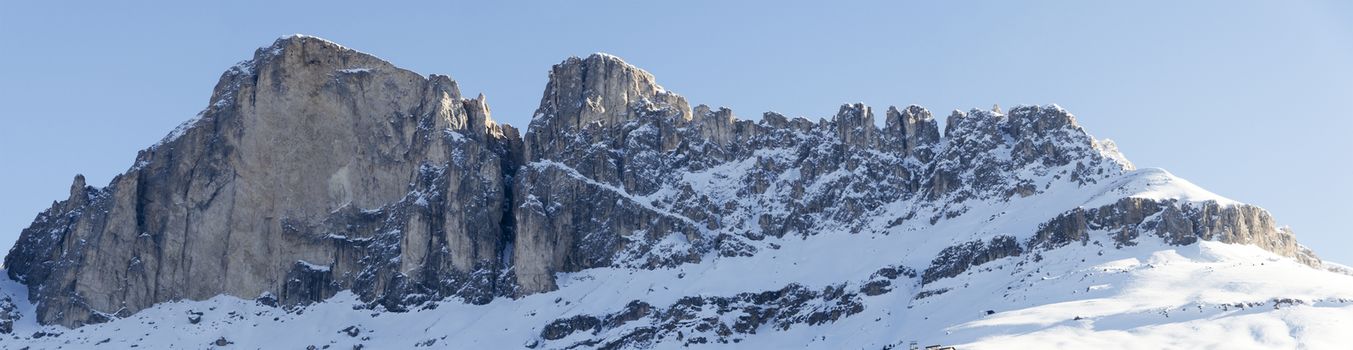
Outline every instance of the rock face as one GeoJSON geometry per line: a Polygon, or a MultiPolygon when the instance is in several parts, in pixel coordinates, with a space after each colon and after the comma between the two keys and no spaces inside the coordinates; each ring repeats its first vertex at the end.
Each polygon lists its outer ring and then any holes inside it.
{"type": "Polygon", "coordinates": [[[566,348],[572,345],[594,346],[605,349],[644,348],[666,341],[688,346],[715,343],[727,344],[740,342],[744,336],[755,334],[758,329],[786,330],[795,325],[818,325],[835,321],[859,313],[864,309],[858,292],[847,288],[845,284],[828,286],[819,292],[797,284],[790,284],[778,290],[743,293],[728,297],[685,297],[666,307],[655,307],[639,300],[632,301],[623,309],[611,314],[598,316],[580,315],[554,321],[544,326],[540,337],[546,348],[566,348]],[[592,338],[572,343],[549,344],[577,333],[588,334],[592,338]]]}
{"type": "Polygon", "coordinates": [[[1091,243],[1091,232],[1109,232],[1115,247],[1136,245],[1140,237],[1145,234],[1175,245],[1188,245],[1203,240],[1252,245],[1296,260],[1307,265],[1318,267],[1322,264],[1312,251],[1298,244],[1289,229],[1277,227],[1272,217],[1261,208],[1249,205],[1220,205],[1214,201],[1197,203],[1139,198],[1123,198],[1114,203],[1096,208],[1075,208],[1041,224],[1033,236],[1021,243],[1011,236],[999,236],[987,242],[973,241],[945,248],[933,261],[922,277],[921,283],[929,283],[944,278],[956,276],[975,266],[998,259],[1067,246],[1072,244],[1087,245],[1091,243]]]}
{"type": "Polygon", "coordinates": [[[125,315],[165,300],[208,298],[222,293],[249,298],[272,293],[288,304],[318,300],[349,288],[392,306],[404,304],[408,295],[450,295],[453,290],[472,300],[484,300],[499,285],[494,278],[503,268],[501,257],[511,236],[510,185],[522,144],[514,129],[492,123],[483,99],[463,99],[455,83],[445,76],[423,77],[368,55],[316,38],[296,36],[280,40],[223,74],[208,108],[160,143],[138,154],[136,165],[103,189],[90,188],[77,176],[69,198],[40,215],[5,260],[12,278],[32,286],[41,322],[73,326],[125,315]]]}
{"type": "MultiPolygon", "coordinates": [[[[136,165],[103,188],[90,187],[77,175],[69,197],[41,213],[4,260],[11,279],[27,284],[41,323],[77,326],[125,316],[159,302],[230,295],[293,306],[321,300],[350,289],[374,308],[396,311],[431,300],[456,297],[472,304],[554,290],[558,273],[601,267],[662,268],[710,259],[753,255],[776,247],[767,237],[808,236],[831,230],[884,235],[904,225],[924,225],[963,217],[970,209],[1034,197],[1057,188],[1092,191],[1134,169],[1111,144],[1091,138],[1067,111],[1055,106],[952,112],[942,133],[930,112],[918,106],[887,109],[881,129],[870,106],[847,103],[832,118],[814,121],[767,112],[760,121],[739,120],[730,109],[695,106],[658,85],[650,74],[603,53],[554,65],[540,105],[523,137],[513,127],[494,123],[484,97],[465,99],[449,76],[422,76],[322,39],[294,35],[280,39],[222,75],[207,109],[137,157],[136,165]]],[[[939,252],[922,277],[927,283],[994,259],[1081,242],[1094,229],[1122,232],[1118,244],[1130,244],[1146,233],[1179,245],[1205,240],[1252,244],[1313,265],[1320,262],[1260,208],[1244,205],[1126,198],[1114,204],[1092,209],[1068,208],[1033,231],[956,245],[939,252]]],[[[546,338],[633,321],[629,313],[669,315],[690,306],[679,304],[657,308],[645,305],[600,319],[563,321],[546,338]]],[[[770,296],[748,294],[716,303],[783,304],[789,296],[840,301],[846,313],[855,294],[789,287],[770,296]]],[[[817,316],[806,311],[755,322],[816,322],[817,316]]],[[[882,279],[861,293],[886,293],[891,282],[882,279]]]]}
{"type": "Polygon", "coordinates": [[[1281,255],[1291,257],[1307,265],[1318,266],[1320,261],[1312,252],[1297,243],[1288,229],[1278,227],[1272,217],[1263,209],[1249,205],[1220,205],[1215,202],[1185,203],[1175,200],[1157,200],[1138,198],[1124,198],[1113,204],[1089,209],[1076,208],[1044,224],[1030,242],[1031,246],[1053,248],[1075,242],[1086,242],[1086,232],[1098,230],[1114,233],[1115,245],[1131,245],[1142,234],[1155,234],[1170,244],[1187,245],[1202,240],[1254,245],[1281,255]]]}
{"type": "Polygon", "coordinates": [[[14,322],[20,319],[22,315],[9,295],[0,295],[0,334],[9,334],[13,332],[14,322]]]}

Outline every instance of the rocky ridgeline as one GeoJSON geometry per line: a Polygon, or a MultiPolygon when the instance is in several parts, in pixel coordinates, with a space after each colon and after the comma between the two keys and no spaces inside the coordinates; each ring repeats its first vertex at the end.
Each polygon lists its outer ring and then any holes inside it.
{"type": "MultiPolygon", "coordinates": [[[[513,127],[495,123],[483,96],[465,99],[450,77],[420,75],[322,39],[294,35],[280,39],[222,75],[207,110],[138,156],[135,165],[104,188],[89,187],[77,176],[69,197],[41,213],[4,260],[10,277],[29,286],[41,323],[77,326],[125,316],[163,301],[210,298],[221,293],[284,305],[306,304],[350,289],[377,309],[397,311],[432,300],[454,297],[473,303],[554,290],[556,273],[608,266],[652,269],[722,257],[747,256],[778,247],[766,237],[807,236],[823,232],[886,233],[897,225],[938,222],[963,216],[973,205],[1033,197],[1056,185],[1091,186],[1133,169],[1112,145],[1090,137],[1067,111],[1055,106],[952,112],[942,134],[933,116],[922,107],[888,108],[881,129],[870,106],[845,104],[833,118],[815,121],[767,113],[759,121],[739,120],[729,109],[694,106],[658,85],[650,74],[608,54],[571,58],[553,67],[542,101],[524,137],[513,127]]],[[[1025,242],[1000,237],[944,249],[920,278],[930,282],[997,258],[1084,241],[1086,230],[1114,230],[1125,245],[1148,233],[1182,245],[1201,239],[1253,244],[1316,265],[1318,261],[1258,207],[1130,199],[1104,208],[1074,208],[1046,223],[1025,242]]],[[[832,320],[851,310],[850,293],[789,288],[722,299],[690,299],[661,309],[643,304],[612,316],[561,322],[543,341],[583,328],[598,333],[639,313],[677,317],[693,304],[765,306],[795,298],[836,303],[826,316],[807,311],[782,312],[754,322],[784,324],[832,320]]]]}

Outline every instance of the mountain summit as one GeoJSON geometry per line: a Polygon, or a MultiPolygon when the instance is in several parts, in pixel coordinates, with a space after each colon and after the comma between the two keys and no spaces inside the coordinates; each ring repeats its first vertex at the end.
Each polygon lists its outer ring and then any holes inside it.
{"type": "MultiPolygon", "coordinates": [[[[73,326],[59,341],[195,345],[285,347],[338,343],[491,348],[634,348],[721,344],[770,347],[812,344],[822,348],[894,348],[911,341],[978,345],[1019,334],[1027,337],[1128,331],[1146,338],[1167,326],[1206,318],[1286,316],[1331,306],[1353,321],[1353,278],[1324,263],[1262,209],[1215,195],[1161,169],[1136,169],[1109,141],[1094,139],[1065,109],[1054,105],[953,111],[941,127],[929,111],[919,106],[888,107],[880,129],[871,106],[847,103],[832,117],[815,121],[766,112],[759,121],[738,119],[730,109],[695,105],[660,86],[652,75],[608,54],[569,58],[551,69],[544,95],[525,133],[492,119],[485,97],[465,98],[449,76],[423,76],[323,39],[299,35],[280,39],[224,73],[204,111],[137,156],[135,165],[103,188],[90,187],[77,175],[69,197],[39,215],[6,257],[10,313],[0,315],[9,327],[58,334],[73,326]],[[113,332],[159,318],[178,333],[134,340],[113,332]],[[322,330],[289,334],[239,328],[260,323],[322,330]],[[1233,309],[1270,310],[1286,306],[1285,314],[1232,315],[1233,309]],[[1184,319],[1156,319],[1155,314],[1186,314],[1184,319]]],[[[1258,343],[1289,334],[1242,331],[1258,343]]],[[[21,341],[43,344],[56,338],[36,334],[21,341]]]]}

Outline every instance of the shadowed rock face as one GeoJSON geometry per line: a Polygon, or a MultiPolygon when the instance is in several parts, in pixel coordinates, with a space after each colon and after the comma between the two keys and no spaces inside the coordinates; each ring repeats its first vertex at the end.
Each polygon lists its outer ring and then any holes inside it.
{"type": "MultiPolygon", "coordinates": [[[[69,197],[40,214],[4,260],[10,277],[29,286],[41,323],[77,326],[127,315],[163,301],[230,295],[296,305],[322,300],[341,290],[353,290],[373,307],[398,311],[426,301],[455,297],[475,304],[554,289],[556,273],[600,267],[658,268],[778,248],[765,238],[833,231],[879,233],[902,224],[936,222],[963,216],[973,203],[1001,202],[1038,195],[1054,185],[1091,186],[1132,169],[1110,145],[1091,138],[1061,107],[1017,107],[1008,111],[954,111],[942,133],[930,112],[918,106],[887,109],[882,128],[875,126],[873,109],[862,104],[844,104],[833,118],[814,121],[767,112],[760,121],[738,120],[730,109],[688,105],[685,99],[660,87],[650,74],[607,54],[568,59],[552,68],[542,101],[525,135],[492,121],[485,98],[463,98],[455,82],[443,75],[422,76],[316,37],[284,37],[222,75],[207,109],[157,144],[139,154],[135,165],[104,188],[89,187],[77,176],[69,197]]],[[[1315,265],[1318,261],[1258,207],[1127,201],[1103,208],[1071,210],[1045,224],[1028,242],[1005,236],[944,250],[923,276],[928,281],[957,275],[971,265],[1082,240],[1087,230],[1112,230],[1132,239],[1147,231],[1175,244],[1189,244],[1199,239],[1252,244],[1315,265]]],[[[887,287],[881,283],[865,293],[882,293],[887,287]]]]}

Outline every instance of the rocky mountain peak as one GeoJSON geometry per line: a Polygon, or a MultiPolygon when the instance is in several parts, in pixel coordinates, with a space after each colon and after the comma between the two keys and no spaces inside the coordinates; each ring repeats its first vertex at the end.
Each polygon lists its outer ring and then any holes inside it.
{"type": "Polygon", "coordinates": [[[1046,106],[1019,106],[1012,108],[1008,114],[992,111],[993,115],[1006,116],[1010,123],[1010,133],[1016,137],[1032,134],[1044,134],[1055,130],[1062,129],[1083,130],[1076,121],[1074,116],[1060,106],[1054,104],[1046,106]]]}
{"type": "Polygon", "coordinates": [[[929,148],[940,141],[940,136],[937,124],[930,112],[921,106],[910,105],[900,111],[895,107],[890,106],[886,113],[885,125],[883,132],[889,140],[895,140],[893,144],[900,144],[899,150],[905,155],[916,155],[924,162],[929,162],[929,155],[918,154],[917,148],[929,148]]]}
{"type": "Polygon", "coordinates": [[[71,198],[84,195],[87,187],[85,177],[81,174],[77,174],[74,179],[70,188],[70,194],[71,198]]]}
{"type": "Polygon", "coordinates": [[[869,148],[876,147],[878,140],[876,134],[877,128],[874,123],[874,116],[871,108],[861,103],[843,104],[831,121],[835,125],[837,137],[846,144],[869,148]]]}
{"type": "Polygon", "coordinates": [[[1016,146],[1025,157],[1036,157],[1051,156],[1058,159],[1049,159],[1055,163],[1065,163],[1068,159],[1058,158],[1056,154],[1049,154],[1061,150],[1092,150],[1096,148],[1096,140],[1087,133],[1076,121],[1074,116],[1058,105],[1045,106],[1016,106],[1004,114],[991,110],[973,109],[966,113],[956,110],[948,117],[944,133],[951,146],[961,148],[965,145],[983,145],[982,148],[998,144],[1016,146]],[[1036,146],[1043,152],[1027,153],[1035,150],[1028,148],[1036,146]]]}
{"type": "Polygon", "coordinates": [[[223,294],[292,306],[321,301],[347,289],[374,309],[401,311],[428,301],[452,298],[475,304],[558,289],[560,274],[599,268],[666,269],[717,259],[749,258],[822,234],[902,235],[920,240],[905,260],[930,283],[958,275],[974,265],[1036,249],[1050,249],[1085,239],[1090,231],[1112,228],[1126,245],[1146,231],[1183,245],[1200,239],[1252,243],[1287,257],[1306,254],[1288,232],[1275,229],[1263,210],[1232,203],[1199,204],[1174,198],[1126,198],[1146,190],[1121,186],[1137,176],[1111,143],[1094,140],[1061,106],[1034,106],[952,113],[942,135],[932,114],[920,106],[889,107],[882,130],[875,125],[872,109],[862,103],[844,104],[833,117],[818,122],[767,112],[759,122],[738,119],[732,110],[701,105],[691,109],[684,98],[661,87],[650,74],[606,53],[566,59],[552,68],[540,105],[523,137],[514,127],[494,122],[484,94],[464,99],[456,82],[446,75],[421,76],[374,57],[312,36],[283,37],[224,73],[206,110],[139,155],[134,166],[103,189],[90,188],[77,175],[70,197],[40,214],[5,259],[11,279],[25,283],[38,306],[38,321],[72,326],[107,321],[169,300],[200,300],[223,294]],[[1020,225],[1002,226],[1008,216],[1024,215],[1020,225]],[[1024,202],[1054,191],[1048,202],[1024,202]],[[1091,199],[1100,200],[1100,208],[1080,208],[1091,199]]]}
{"type": "MultiPolygon", "coordinates": [[[[659,86],[652,75],[614,56],[599,53],[583,58],[571,57],[553,67],[540,104],[524,137],[525,159],[530,161],[551,160],[575,169],[583,175],[604,183],[622,185],[629,189],[652,189],[650,182],[625,171],[626,161],[615,157],[636,156],[646,150],[669,152],[681,144],[680,131],[692,123],[693,113],[684,98],[659,86]],[[611,159],[606,162],[597,162],[602,159],[611,159]]],[[[708,119],[710,131],[717,129],[718,121],[708,119]]],[[[718,138],[717,132],[708,136],[718,138]]]]}
{"type": "Polygon", "coordinates": [[[720,107],[716,110],[712,110],[709,106],[702,104],[694,108],[694,119],[692,123],[700,132],[703,139],[708,140],[719,146],[728,146],[736,137],[736,124],[738,120],[731,109],[724,107],[720,107]]]}
{"type": "Polygon", "coordinates": [[[294,34],[277,38],[271,45],[255,49],[254,59],[273,57],[291,60],[292,64],[301,63],[308,65],[327,65],[331,67],[346,65],[356,65],[360,64],[393,67],[393,65],[371,54],[352,49],[332,41],[319,37],[301,34],[294,34]]]}
{"type": "Polygon", "coordinates": [[[552,67],[542,100],[530,124],[527,137],[528,159],[550,158],[562,150],[558,148],[564,143],[556,140],[590,129],[594,132],[622,126],[626,123],[644,117],[672,118],[675,122],[686,123],[692,119],[692,111],[684,98],[661,87],[651,74],[609,54],[595,53],[585,58],[571,57],[552,67]]]}
{"type": "Polygon", "coordinates": [[[533,119],[533,124],[540,120],[556,121],[562,127],[578,128],[593,123],[613,125],[636,118],[643,109],[635,107],[648,106],[659,108],[675,108],[681,119],[691,120],[691,112],[684,98],[668,91],[656,83],[656,79],[649,73],[626,62],[615,56],[603,53],[595,53],[585,58],[571,57],[552,67],[541,104],[533,119]]]}
{"type": "MultiPolygon", "coordinates": [[[[455,80],[439,75],[425,77],[372,56],[316,37],[285,36],[223,73],[208,107],[155,145],[139,153],[135,165],[104,188],[50,208],[43,233],[26,235],[6,260],[32,260],[8,271],[14,279],[40,279],[42,287],[65,292],[44,294],[40,321],[74,325],[100,321],[119,309],[136,310],[164,300],[207,298],[221,293],[244,297],[270,293],[286,303],[330,296],[338,288],[385,288],[391,272],[411,274],[433,263],[428,262],[431,237],[463,243],[446,249],[458,255],[436,260],[447,265],[440,273],[466,273],[500,257],[496,247],[504,234],[503,203],[508,201],[504,183],[516,167],[521,148],[516,130],[493,123],[485,98],[463,99],[455,80]],[[384,251],[370,247],[383,220],[401,224],[401,239],[408,239],[398,251],[384,251]],[[361,249],[367,257],[404,253],[397,266],[341,265],[343,252],[361,249]],[[323,266],[354,275],[368,272],[361,285],[351,280],[302,286],[278,284],[290,280],[320,281],[333,278],[310,266],[323,266]],[[465,196],[450,219],[443,210],[418,211],[455,196],[465,196]],[[328,227],[340,222],[366,228],[331,236],[328,227]],[[101,252],[100,259],[77,263],[85,250],[101,252]],[[60,242],[78,237],[81,247],[63,246],[60,242]],[[465,235],[449,238],[440,233],[449,230],[465,235]],[[100,274],[109,270],[128,271],[117,275],[100,274]],[[110,296],[104,290],[129,290],[110,296]]],[[[79,177],[73,187],[84,187],[79,177]]]]}
{"type": "Polygon", "coordinates": [[[303,35],[292,35],[279,38],[272,45],[258,49],[251,60],[243,64],[253,68],[261,80],[277,86],[286,86],[288,79],[300,80],[333,77],[337,75],[351,75],[374,74],[384,71],[392,71],[396,74],[417,76],[418,74],[396,67],[392,64],[373,55],[354,50],[321,38],[303,35]]]}

